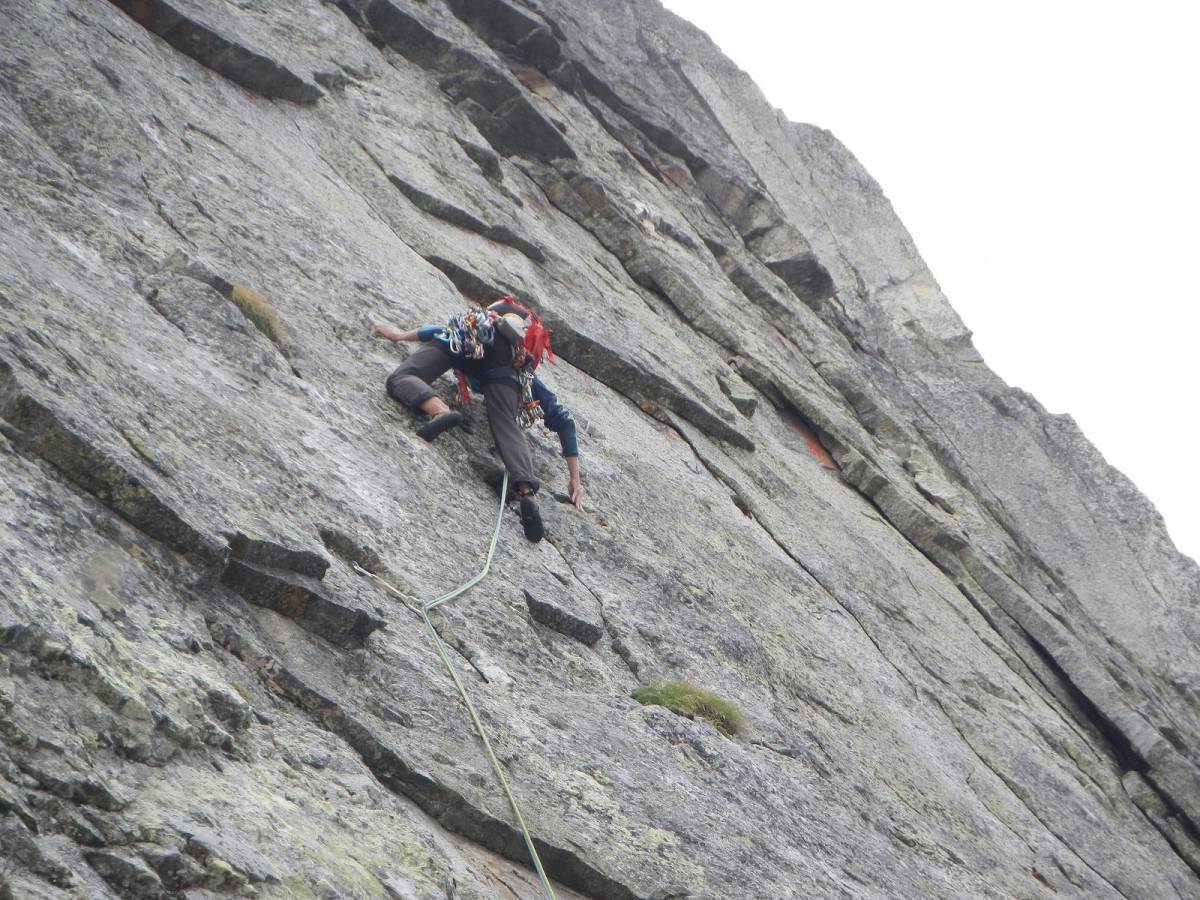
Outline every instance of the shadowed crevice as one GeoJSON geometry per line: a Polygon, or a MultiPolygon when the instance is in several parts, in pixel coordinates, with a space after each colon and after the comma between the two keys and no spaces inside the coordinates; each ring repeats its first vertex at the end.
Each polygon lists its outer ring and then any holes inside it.
{"type": "Polygon", "coordinates": [[[136,471],[83,427],[24,387],[9,364],[0,358],[0,419],[5,425],[4,432],[19,449],[50,464],[72,484],[90,494],[139,530],[177,552],[205,562],[222,562],[228,552],[191,523],[169,502],[154,491],[149,479],[136,471]]]}
{"type": "Polygon", "coordinates": [[[371,633],[386,626],[384,621],[360,609],[337,602],[328,595],[328,590],[312,580],[296,574],[270,569],[238,559],[231,559],[222,576],[222,582],[253,604],[273,611],[293,620],[305,629],[339,646],[348,647],[361,646],[371,633]]]}
{"type": "Polygon", "coordinates": [[[240,44],[181,12],[162,0],[111,0],[111,2],[148,30],[161,37],[178,50],[218,74],[242,87],[268,98],[286,100],[299,104],[313,104],[324,95],[317,86],[306,81],[275,61],[240,44]]]}
{"type": "Polygon", "coordinates": [[[520,156],[546,161],[561,157],[574,158],[576,154],[557,127],[532,103],[527,92],[511,74],[496,67],[454,44],[418,18],[388,0],[347,0],[338,6],[370,38],[396,51],[410,61],[439,77],[438,86],[471,121],[496,152],[504,156],[520,156]]]}
{"type": "MultiPolygon", "coordinates": [[[[414,768],[400,753],[370,727],[333,699],[307,683],[302,677],[277,660],[260,654],[228,624],[215,621],[208,623],[215,640],[244,661],[250,663],[268,688],[304,712],[316,725],[342,739],[356,753],[379,782],[389,790],[414,802],[419,808],[445,828],[523,866],[528,866],[528,853],[520,830],[471,803],[467,798],[449,786],[414,768]]],[[[534,844],[548,874],[559,883],[597,900],[649,900],[647,895],[636,893],[633,889],[591,865],[574,852],[534,836],[534,844]]]]}

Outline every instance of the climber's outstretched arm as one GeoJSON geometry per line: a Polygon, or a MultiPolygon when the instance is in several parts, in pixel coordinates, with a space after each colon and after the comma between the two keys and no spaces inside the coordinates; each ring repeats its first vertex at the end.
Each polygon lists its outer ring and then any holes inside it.
{"type": "Polygon", "coordinates": [[[417,330],[412,330],[403,332],[399,331],[384,323],[374,323],[372,326],[372,333],[394,342],[411,341],[417,340],[417,330]]]}
{"type": "Polygon", "coordinates": [[[568,495],[573,503],[578,509],[582,509],[583,492],[580,475],[578,440],[575,422],[569,410],[559,402],[556,396],[539,377],[534,377],[532,385],[533,398],[539,403],[543,413],[545,426],[558,434],[568,472],[568,495]]]}
{"type": "Polygon", "coordinates": [[[375,323],[372,327],[372,332],[394,342],[427,342],[443,330],[443,326],[432,325],[401,332],[384,323],[375,323]]]}

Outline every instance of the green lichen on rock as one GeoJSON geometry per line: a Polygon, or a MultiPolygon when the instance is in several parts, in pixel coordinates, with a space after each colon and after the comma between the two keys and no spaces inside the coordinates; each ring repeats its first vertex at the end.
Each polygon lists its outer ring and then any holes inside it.
{"type": "Polygon", "coordinates": [[[238,891],[245,887],[248,883],[248,879],[225,860],[213,855],[207,862],[205,869],[209,882],[215,890],[238,891]]]}
{"type": "Polygon", "coordinates": [[[144,459],[153,465],[158,463],[157,457],[153,450],[138,436],[123,429],[119,429],[119,432],[129,445],[144,459]]]}
{"type": "Polygon", "coordinates": [[[229,293],[229,298],[238,308],[249,322],[276,345],[282,347],[286,342],[286,335],[282,320],[272,304],[257,292],[240,283],[233,283],[229,293]]]}
{"type": "Polygon", "coordinates": [[[705,719],[724,734],[731,736],[739,734],[745,726],[745,719],[740,709],[732,702],[714,693],[697,687],[686,681],[649,684],[638,688],[631,693],[632,698],[644,705],[659,705],[685,717],[705,719]]]}

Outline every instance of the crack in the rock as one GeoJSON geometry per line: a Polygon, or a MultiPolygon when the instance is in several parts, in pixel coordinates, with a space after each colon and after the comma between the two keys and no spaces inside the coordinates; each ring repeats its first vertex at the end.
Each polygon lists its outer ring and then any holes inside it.
{"type": "Polygon", "coordinates": [[[157,288],[149,291],[145,294],[143,298],[153,311],[174,328],[180,332],[186,339],[191,340],[186,329],[172,317],[167,312],[158,300],[159,292],[157,288]]]}
{"type": "MultiPolygon", "coordinates": [[[[973,782],[975,771],[967,772],[966,782],[967,786],[988,812],[992,819],[1009,832],[1029,850],[1031,858],[1036,858],[1037,850],[1027,837],[1018,831],[1003,818],[990,809],[987,800],[981,795],[973,782]]],[[[977,754],[972,750],[972,754],[978,758],[977,754]]],[[[990,767],[984,766],[990,772],[990,767]]]]}
{"type": "MultiPolygon", "coordinates": [[[[851,609],[783,542],[779,539],[757,513],[749,517],[785,555],[794,563],[855,622],[861,632],[875,648],[879,655],[913,691],[915,697],[919,695],[917,687],[883,650],[875,638],[866,628],[855,612],[851,609]]],[[[740,489],[722,472],[713,465],[709,461],[683,429],[676,424],[670,425],[692,451],[696,458],[717,482],[740,495],[740,489]]],[[[754,504],[748,503],[753,510],[754,504]]]]}
{"type": "Polygon", "coordinates": [[[470,213],[428,193],[405,181],[395,174],[387,170],[377,156],[361,143],[357,142],[360,148],[398,191],[416,207],[427,214],[457,228],[476,234],[487,240],[513,248],[534,262],[545,263],[546,255],[538,245],[521,237],[508,227],[488,224],[470,213]]]}
{"type": "Polygon", "coordinates": [[[162,203],[154,194],[146,175],[142,173],[141,178],[147,195],[157,214],[170,229],[187,244],[194,248],[196,243],[184,233],[176,224],[172,217],[166,212],[162,203]]]}
{"type": "MultiPolygon", "coordinates": [[[[388,790],[407,798],[444,827],[520,865],[528,865],[528,855],[520,830],[472,803],[464,796],[432,776],[415,770],[366,725],[355,718],[343,707],[311,686],[277,659],[267,656],[256,661],[254,667],[266,687],[307,715],[314,724],[344,741],[388,790]]],[[[535,836],[533,840],[547,873],[557,881],[596,900],[644,900],[630,888],[591,865],[577,854],[535,836]]],[[[210,626],[216,640],[240,658],[250,654],[247,642],[227,628],[210,626]]]]}
{"type": "MultiPolygon", "coordinates": [[[[755,515],[752,519],[786,556],[808,575],[841,608],[848,614],[882,658],[914,692],[914,697],[919,697],[922,693],[918,687],[898,665],[891,659],[853,611],[843,603],[833,590],[826,585],[780,540],[759,516],[755,515]]],[[[734,491],[738,490],[720,470],[709,464],[690,437],[681,429],[676,427],[676,431],[692,450],[696,457],[715,480],[734,491]]],[[[1049,824],[1036,813],[1016,791],[1013,785],[997,771],[996,776],[1001,779],[1012,793],[1049,832],[1075,855],[1080,855],[1051,828],[1049,824]]],[[[925,695],[934,701],[943,715],[971,750],[986,767],[993,769],[978,753],[946,711],[940,699],[926,690],[925,695]]],[[[1110,882],[1086,861],[1079,857],[1099,877],[1111,886],[1110,882]]]]}
{"type": "Polygon", "coordinates": [[[996,769],[976,748],[960,727],[954,717],[950,715],[939,697],[931,692],[926,692],[926,697],[934,703],[978,761],[991,772],[1042,826],[1053,837],[1074,856],[1082,862],[1092,873],[1120,896],[1129,897],[1100,872],[1054,829],[1051,823],[1035,810],[1017,790],[1017,786],[1004,774],[996,769]]]}
{"type": "Polygon", "coordinates": [[[264,97],[284,99],[300,104],[313,104],[324,94],[320,89],[269,58],[219,34],[207,26],[177,10],[163,0],[110,0],[136,22],[203,66],[240,86],[264,97]]]}
{"type": "Polygon", "coordinates": [[[369,196],[345,178],[338,168],[322,155],[317,154],[325,165],[337,178],[345,188],[360,199],[372,217],[384,227],[405,247],[415,255],[420,255],[414,246],[408,242],[388,219],[377,209],[369,196]]]}
{"type": "Polygon", "coordinates": [[[638,667],[631,652],[609,620],[605,604],[598,594],[587,584],[575,570],[572,564],[560,546],[551,536],[546,536],[546,540],[556,551],[570,572],[572,576],[593,598],[597,604],[605,631],[610,639],[610,647],[616,656],[621,659],[635,679],[640,679],[638,667]]]}
{"type": "Polygon", "coordinates": [[[116,459],[96,441],[89,438],[84,430],[23,387],[9,364],[0,358],[0,415],[16,431],[16,446],[50,465],[70,483],[93,497],[150,538],[185,556],[192,555],[199,561],[223,564],[228,551],[219,548],[217,543],[188,522],[181,513],[147,486],[146,481],[116,459]]]}
{"type": "Polygon", "coordinates": [[[447,627],[439,614],[441,610],[435,610],[431,622],[440,639],[451,649],[461,657],[483,683],[491,683],[489,679],[474,658],[475,653],[468,642],[447,627]]]}

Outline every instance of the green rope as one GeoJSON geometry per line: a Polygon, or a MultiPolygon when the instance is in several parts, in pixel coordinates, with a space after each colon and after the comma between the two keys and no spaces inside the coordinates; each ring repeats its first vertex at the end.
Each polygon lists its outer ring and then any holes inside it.
{"type": "MultiPolygon", "coordinates": [[[[427,614],[438,606],[459,596],[480,582],[489,572],[501,530],[508,486],[508,473],[505,469],[500,494],[500,500],[495,526],[484,566],[477,575],[451,590],[422,604],[419,609],[419,613],[433,641],[435,647],[465,706],[523,835],[524,840],[547,900],[556,900],[555,896],[523,816],[489,740],[483,725],[440,636],[427,614]]],[[[376,575],[360,567],[355,568],[370,576],[407,603],[405,595],[376,575]]]]}

